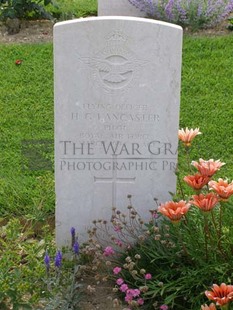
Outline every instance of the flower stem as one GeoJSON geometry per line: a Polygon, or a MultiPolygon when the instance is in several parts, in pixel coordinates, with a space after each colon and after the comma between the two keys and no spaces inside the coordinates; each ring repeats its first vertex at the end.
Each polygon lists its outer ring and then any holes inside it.
{"type": "Polygon", "coordinates": [[[205,246],[205,251],[206,263],[208,260],[208,220],[206,214],[202,215],[204,216],[204,230],[205,246]]]}
{"type": "Polygon", "coordinates": [[[223,204],[224,203],[220,202],[219,217],[219,225],[218,240],[219,238],[218,243],[218,244],[221,249],[221,245],[222,231],[222,224],[223,208],[223,204]]]}
{"type": "MultiPolygon", "coordinates": [[[[224,202],[220,202],[219,217],[219,224],[218,239],[218,243],[217,245],[220,252],[222,256],[223,257],[224,257],[226,261],[230,258],[227,257],[227,253],[225,252],[224,251],[222,247],[222,224],[223,218],[224,206],[224,202]]],[[[222,308],[225,309],[229,309],[229,307],[227,304],[227,308],[222,308]]]]}
{"type": "Polygon", "coordinates": [[[211,210],[211,216],[214,228],[216,232],[217,236],[219,236],[216,223],[214,216],[213,210],[211,210]]]}
{"type": "Polygon", "coordinates": [[[183,200],[185,200],[185,197],[184,192],[182,187],[182,183],[181,182],[179,173],[177,172],[176,176],[177,174],[177,178],[180,190],[181,194],[183,200]]]}
{"type": "Polygon", "coordinates": [[[192,172],[190,162],[190,147],[189,146],[185,146],[185,151],[186,155],[187,165],[189,169],[190,173],[192,172]]]}
{"type": "Polygon", "coordinates": [[[217,245],[218,249],[222,255],[223,256],[225,256],[222,250],[220,242],[221,237],[220,232],[221,231],[217,229],[216,221],[215,220],[213,210],[211,210],[211,216],[214,228],[217,236],[217,241],[218,239],[217,245]]]}

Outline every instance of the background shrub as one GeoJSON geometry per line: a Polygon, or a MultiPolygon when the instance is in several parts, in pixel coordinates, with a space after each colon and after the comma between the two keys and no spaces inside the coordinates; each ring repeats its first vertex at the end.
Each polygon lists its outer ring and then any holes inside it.
{"type": "Polygon", "coordinates": [[[142,11],[143,11],[150,17],[161,20],[181,25],[186,27],[189,26],[193,29],[196,29],[206,27],[210,27],[214,26],[221,21],[224,20],[233,9],[233,0],[167,0],[128,0],[130,3],[142,11]]]}
{"type": "Polygon", "coordinates": [[[46,12],[45,7],[46,6],[50,3],[51,3],[51,0],[38,0],[34,1],[30,0],[0,0],[0,4],[1,10],[0,16],[2,20],[9,18],[13,19],[14,18],[25,19],[35,16],[33,17],[39,18],[37,17],[44,18],[51,18],[50,14],[46,12]]]}

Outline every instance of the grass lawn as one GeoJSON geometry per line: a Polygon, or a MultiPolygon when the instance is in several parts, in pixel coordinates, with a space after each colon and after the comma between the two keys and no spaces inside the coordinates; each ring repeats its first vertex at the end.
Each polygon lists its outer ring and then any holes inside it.
{"type": "MultiPolygon", "coordinates": [[[[0,90],[0,204],[0,217],[16,215],[26,215],[31,218],[41,219],[54,212],[54,200],[53,149],[52,143],[54,134],[53,101],[53,53],[51,44],[36,44],[32,45],[2,45],[0,51],[0,73],[1,77],[0,90]],[[35,169],[37,165],[37,158],[28,159],[30,155],[35,153],[35,148],[38,152],[38,157],[46,159],[47,166],[38,170],[31,170],[28,166],[28,160],[35,169]],[[23,59],[22,65],[17,66],[14,62],[18,59],[23,59]]],[[[180,118],[180,127],[199,127],[203,134],[195,139],[192,155],[193,160],[201,157],[205,159],[220,159],[228,164],[222,169],[218,176],[233,178],[233,122],[233,88],[232,83],[233,35],[218,37],[200,37],[184,36],[182,84],[182,92],[180,118]]]]}
{"type": "Polygon", "coordinates": [[[203,135],[196,138],[194,145],[194,150],[190,157],[197,159],[200,157],[207,160],[211,158],[220,160],[228,164],[221,169],[217,176],[233,178],[233,121],[233,96],[232,73],[232,66],[233,56],[232,52],[233,44],[233,35],[218,37],[196,37],[188,36],[184,37],[183,57],[182,87],[180,119],[180,127],[199,127],[203,135]]]}
{"type": "Polygon", "coordinates": [[[49,6],[45,8],[56,17],[61,20],[70,19],[75,17],[77,18],[81,17],[94,16],[97,14],[97,0],[68,0],[70,1],[62,0],[53,0],[53,5],[49,5],[49,6]]]}
{"type": "MultiPolygon", "coordinates": [[[[1,109],[0,144],[1,153],[0,160],[0,195],[1,215],[12,214],[18,215],[26,214],[30,214],[36,218],[40,215],[54,211],[54,183],[52,170],[47,170],[32,171],[23,167],[24,163],[27,159],[24,153],[29,153],[24,149],[23,140],[43,140],[48,141],[53,139],[53,71],[52,48],[51,44],[46,45],[20,45],[2,46],[0,50],[1,67],[0,102],[1,109]],[[15,65],[15,59],[23,59],[22,65],[15,65]]],[[[51,146],[48,156],[53,160],[53,146],[51,146]]]]}

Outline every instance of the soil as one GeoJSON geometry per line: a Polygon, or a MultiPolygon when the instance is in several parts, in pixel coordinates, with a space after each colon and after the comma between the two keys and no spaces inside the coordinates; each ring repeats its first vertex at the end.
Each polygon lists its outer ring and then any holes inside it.
{"type": "Polygon", "coordinates": [[[117,298],[117,294],[112,292],[113,286],[114,285],[110,282],[101,283],[97,284],[96,281],[95,282],[93,278],[86,278],[84,281],[84,286],[90,289],[86,289],[84,295],[81,295],[82,299],[80,303],[79,302],[80,309],[85,310],[114,310],[112,309],[119,310],[128,310],[127,304],[123,305],[121,299],[117,298]]]}
{"type": "MultiPolygon", "coordinates": [[[[9,44],[12,43],[39,43],[52,42],[53,38],[53,30],[54,22],[47,20],[37,20],[33,21],[20,21],[20,31],[15,34],[9,34],[9,30],[5,24],[0,24],[0,44],[3,43],[9,44]]],[[[232,32],[227,29],[227,20],[213,29],[208,29],[195,32],[193,35],[200,36],[198,35],[215,36],[224,35],[228,34],[232,32]]],[[[184,29],[184,33],[190,33],[190,29],[184,29]]]]}
{"type": "Polygon", "coordinates": [[[20,30],[18,33],[14,34],[10,34],[8,33],[8,29],[6,25],[2,23],[0,26],[0,44],[3,43],[39,43],[52,42],[53,36],[53,27],[54,23],[52,21],[44,20],[36,20],[34,21],[24,21],[20,22],[20,30]]]}

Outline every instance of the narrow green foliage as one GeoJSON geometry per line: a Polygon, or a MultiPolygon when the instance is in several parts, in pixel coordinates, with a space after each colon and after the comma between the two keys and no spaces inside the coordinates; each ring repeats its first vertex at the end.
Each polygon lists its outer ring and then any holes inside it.
{"type": "MultiPolygon", "coordinates": [[[[207,177],[207,183],[198,183],[198,190],[195,182],[187,182],[192,189],[190,194],[186,190],[183,179],[178,184],[184,188],[179,189],[173,200],[162,204],[154,210],[150,210],[152,217],[149,223],[144,224],[142,220],[130,202],[127,216],[114,208],[111,223],[116,234],[111,235],[104,226],[104,221],[95,221],[95,227],[90,234],[90,240],[95,236],[97,242],[103,243],[101,234],[108,240],[107,247],[102,249],[103,257],[111,261],[110,273],[115,279],[116,286],[123,299],[128,302],[130,309],[141,305],[143,309],[163,309],[162,306],[182,310],[200,310],[201,304],[207,303],[205,293],[213,283],[219,285],[226,283],[230,285],[229,292],[232,292],[233,287],[231,283],[233,274],[231,259],[233,251],[232,241],[233,231],[233,220],[231,215],[233,211],[232,197],[233,191],[233,181],[214,181],[216,172],[221,173],[224,168],[223,162],[210,160],[206,161],[201,160],[191,165],[190,152],[185,144],[185,152],[180,154],[189,157],[182,162],[189,162],[187,169],[193,173],[199,172],[200,177],[207,177]]],[[[214,294],[221,299],[227,296],[226,289],[214,294]]],[[[222,309],[231,309],[232,304],[230,299],[224,303],[222,309]]],[[[197,135],[194,139],[201,139],[197,135]]],[[[178,164],[178,171],[182,170],[178,164]]],[[[182,150],[183,144],[178,150],[182,150]]]]}
{"type": "Polygon", "coordinates": [[[227,25],[228,30],[232,31],[233,29],[233,18],[232,17],[228,19],[228,27],[227,25]]]}
{"type": "Polygon", "coordinates": [[[12,306],[16,309],[21,306],[24,309],[31,309],[31,305],[36,303],[41,298],[46,296],[45,293],[46,286],[43,280],[45,277],[45,270],[43,260],[43,256],[46,248],[50,248],[54,247],[52,242],[53,238],[46,225],[43,229],[44,233],[44,238],[36,239],[34,237],[34,232],[30,222],[26,222],[22,225],[18,219],[13,219],[0,228],[0,271],[0,284],[1,288],[0,299],[0,304],[8,307],[12,306]]]}
{"type": "Polygon", "coordinates": [[[54,310],[58,309],[69,310],[74,309],[79,310],[78,306],[80,299],[80,284],[76,282],[76,276],[79,270],[77,254],[76,256],[68,249],[64,249],[63,257],[66,255],[66,259],[61,258],[60,266],[56,267],[54,258],[55,256],[56,248],[54,240],[54,236],[51,232],[51,227],[47,225],[32,224],[32,221],[27,220],[11,219],[6,225],[2,222],[0,228],[0,259],[0,309],[49,309],[54,310]],[[46,266],[44,257],[46,253],[50,258],[46,266]]]}

